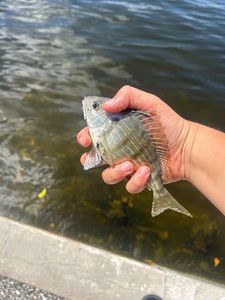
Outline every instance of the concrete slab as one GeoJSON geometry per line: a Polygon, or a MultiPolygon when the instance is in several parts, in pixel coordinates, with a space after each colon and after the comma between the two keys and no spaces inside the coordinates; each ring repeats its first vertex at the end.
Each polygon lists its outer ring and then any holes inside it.
{"type": "Polygon", "coordinates": [[[164,268],[155,265],[151,266],[129,259],[74,241],[28,226],[0,217],[0,275],[10,277],[50,292],[54,294],[68,299],[83,300],[114,300],[118,299],[129,300],[141,300],[146,294],[156,294],[166,300],[199,300],[204,299],[225,300],[225,287],[164,268]]]}

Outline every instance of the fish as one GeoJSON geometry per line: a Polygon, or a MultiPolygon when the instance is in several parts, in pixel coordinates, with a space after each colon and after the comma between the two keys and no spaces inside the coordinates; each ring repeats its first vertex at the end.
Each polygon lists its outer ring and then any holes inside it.
{"type": "Polygon", "coordinates": [[[167,190],[164,186],[162,178],[162,172],[169,172],[169,157],[168,142],[159,119],[155,115],[148,112],[130,109],[127,109],[118,113],[110,113],[105,111],[102,106],[107,101],[111,98],[92,96],[86,96],[82,102],[84,119],[85,119],[88,127],[90,136],[92,140],[92,148],[88,153],[83,164],[84,171],[101,166],[106,165],[114,166],[127,160],[132,162],[136,170],[142,166],[149,166],[151,170],[151,176],[146,183],[145,188],[153,192],[153,197],[151,213],[152,217],[154,217],[169,209],[188,216],[193,217],[167,190]]]}

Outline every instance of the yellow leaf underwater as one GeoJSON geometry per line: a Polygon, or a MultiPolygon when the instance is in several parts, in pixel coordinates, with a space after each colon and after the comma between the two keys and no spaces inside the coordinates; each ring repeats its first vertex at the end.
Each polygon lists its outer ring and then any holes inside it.
{"type": "Polygon", "coordinates": [[[215,267],[217,267],[220,263],[220,259],[218,257],[214,257],[213,262],[215,267]]]}
{"type": "Polygon", "coordinates": [[[47,193],[47,189],[46,188],[42,189],[42,191],[38,194],[38,198],[41,199],[45,197],[47,193]]]}
{"type": "Polygon", "coordinates": [[[150,265],[154,264],[153,260],[147,259],[145,259],[144,262],[149,265],[150,265]]]}

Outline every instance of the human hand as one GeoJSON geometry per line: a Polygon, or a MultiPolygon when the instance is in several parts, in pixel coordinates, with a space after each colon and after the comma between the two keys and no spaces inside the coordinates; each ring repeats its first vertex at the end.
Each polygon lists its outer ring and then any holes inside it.
{"type": "MultiPolygon", "coordinates": [[[[160,121],[168,141],[169,153],[169,172],[165,173],[162,173],[162,179],[164,183],[167,183],[183,179],[188,179],[190,165],[189,158],[189,153],[191,149],[191,142],[188,137],[190,131],[191,123],[180,116],[164,102],[156,96],[129,86],[123,86],[117,93],[114,98],[104,104],[103,107],[107,112],[118,112],[130,108],[148,112],[155,115],[160,121]]],[[[103,180],[109,184],[114,184],[132,175],[125,188],[131,193],[138,193],[144,189],[150,175],[149,167],[145,166],[140,167],[135,173],[133,164],[129,161],[105,169],[102,173],[103,180]]],[[[86,147],[91,144],[91,139],[88,133],[88,128],[86,127],[79,132],[77,136],[77,140],[82,146],[86,147]]],[[[83,163],[87,155],[85,152],[81,157],[81,163],[83,163]]]]}

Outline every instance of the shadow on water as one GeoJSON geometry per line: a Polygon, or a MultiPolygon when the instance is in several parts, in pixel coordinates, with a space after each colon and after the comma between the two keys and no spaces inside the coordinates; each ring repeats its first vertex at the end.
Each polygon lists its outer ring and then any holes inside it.
{"type": "Polygon", "coordinates": [[[100,169],[84,172],[78,160],[83,150],[74,141],[74,134],[85,125],[82,117],[81,100],[84,95],[102,95],[111,97],[122,85],[127,83],[157,94],[164,99],[184,117],[224,130],[225,92],[224,36],[225,10],[222,1],[195,2],[190,0],[177,3],[166,1],[162,3],[143,1],[137,5],[129,1],[57,1],[45,0],[28,2],[8,0],[0,3],[0,156],[0,214],[54,232],[149,263],[155,262],[183,271],[202,275],[213,280],[224,282],[225,276],[224,268],[225,226],[224,217],[196,190],[186,182],[175,183],[168,186],[169,191],[194,215],[193,219],[168,211],[153,220],[150,215],[152,195],[147,191],[133,197],[124,191],[124,183],[109,187],[102,182],[100,169]],[[44,188],[48,191],[44,198],[37,197],[44,188]]]}

